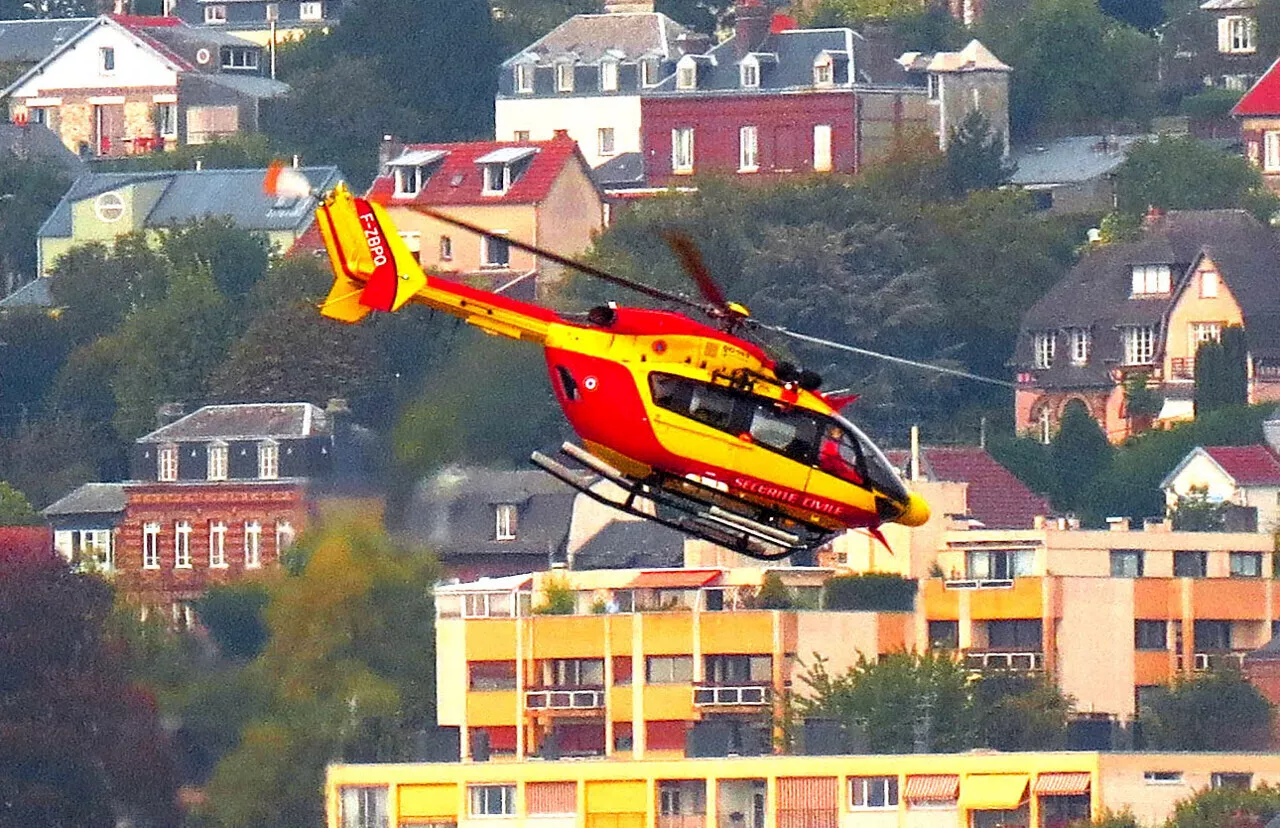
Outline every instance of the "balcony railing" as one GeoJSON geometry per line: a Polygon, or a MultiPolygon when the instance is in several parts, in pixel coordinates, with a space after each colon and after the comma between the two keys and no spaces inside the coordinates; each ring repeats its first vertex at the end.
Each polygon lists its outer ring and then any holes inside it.
{"type": "Polygon", "coordinates": [[[964,655],[964,667],[972,672],[992,671],[1035,672],[1044,670],[1044,656],[1043,652],[1025,651],[966,651],[964,655]]]}
{"type": "Polygon", "coordinates": [[[1014,585],[1013,579],[989,579],[970,579],[948,580],[944,582],[945,589],[954,590],[997,589],[1012,589],[1014,585]]]}
{"type": "Polygon", "coordinates": [[[604,708],[604,690],[534,690],[525,692],[525,708],[532,710],[584,710],[604,708]]]}
{"type": "Polygon", "coordinates": [[[724,686],[716,685],[702,685],[694,688],[694,704],[703,707],[726,706],[755,706],[769,704],[771,696],[771,688],[765,685],[724,686]]]}
{"type": "Polygon", "coordinates": [[[706,813],[699,814],[658,814],[657,819],[657,828],[706,828],[706,813]]]}
{"type": "MultiPolygon", "coordinates": [[[[1192,655],[1192,671],[1197,672],[1207,672],[1225,670],[1241,670],[1243,666],[1243,661],[1246,651],[1233,652],[1223,651],[1215,652],[1197,652],[1192,655]]],[[[1185,658],[1179,653],[1175,662],[1178,670],[1185,670],[1185,658]]]]}
{"type": "Polygon", "coordinates": [[[1195,376],[1195,358],[1173,358],[1171,361],[1171,374],[1170,379],[1187,380],[1193,380],[1195,376]]]}

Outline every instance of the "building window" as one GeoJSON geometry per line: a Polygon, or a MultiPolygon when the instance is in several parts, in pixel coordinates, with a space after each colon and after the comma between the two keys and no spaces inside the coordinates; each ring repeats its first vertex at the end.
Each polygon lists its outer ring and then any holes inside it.
{"type": "Polygon", "coordinates": [[[1256,23],[1252,18],[1244,16],[1227,16],[1219,20],[1219,50],[1224,53],[1233,54],[1250,54],[1256,51],[1255,33],[1256,23]]]}
{"type": "Polygon", "coordinates": [[[1035,551],[1030,549],[1006,550],[969,550],[966,554],[967,572],[968,578],[979,580],[1005,580],[1034,574],[1035,551]]]}
{"type": "Polygon", "coordinates": [[[697,88],[697,66],[695,62],[691,60],[687,60],[680,63],[677,67],[676,88],[682,90],[692,90],[697,88]]]}
{"type": "Polygon", "coordinates": [[[611,127],[598,128],[598,154],[602,156],[610,156],[615,154],[615,130],[611,127]]]}
{"type": "Polygon", "coordinates": [[[561,688],[586,687],[604,687],[604,659],[584,659],[553,659],[542,662],[542,676],[543,686],[561,688]]]}
{"type": "Polygon", "coordinates": [[[209,564],[211,568],[226,568],[227,564],[225,554],[226,524],[220,521],[210,522],[209,533],[209,564]]]}
{"type": "Polygon", "coordinates": [[[758,170],[758,141],[757,126],[745,126],[740,128],[740,161],[739,172],[752,172],[758,170]]]}
{"type": "Polygon", "coordinates": [[[1034,367],[1038,369],[1046,369],[1051,367],[1055,353],[1056,345],[1056,335],[1052,332],[1039,332],[1034,335],[1034,367]]]}
{"type": "Polygon", "coordinates": [[[599,67],[600,77],[600,90],[606,92],[612,92],[618,90],[618,63],[613,60],[606,60],[601,62],[599,67]]]}
{"type": "Polygon", "coordinates": [[[178,447],[174,445],[164,445],[159,448],[157,455],[157,476],[159,481],[164,482],[176,481],[178,477],[178,447]]]}
{"type": "Polygon", "coordinates": [[[483,174],[483,195],[501,195],[509,189],[511,183],[510,166],[503,164],[484,164],[482,168],[483,174]]]}
{"type": "Polygon", "coordinates": [[[253,48],[225,47],[221,51],[221,66],[225,69],[240,69],[257,70],[259,63],[259,54],[257,49],[253,48]]]}
{"type": "Polygon", "coordinates": [[[274,441],[267,440],[258,444],[258,451],[259,479],[277,479],[279,475],[279,445],[274,441]]]}
{"type": "Polygon", "coordinates": [[[281,520],[276,522],[276,548],[278,554],[288,549],[293,545],[296,535],[295,531],[290,522],[281,520]]]}
{"type": "Polygon", "coordinates": [[[658,60],[654,58],[650,58],[640,62],[641,81],[643,86],[652,86],[657,84],[659,80],[659,64],[658,60]]]}
{"type": "Polygon", "coordinates": [[[1268,131],[1264,133],[1264,149],[1263,168],[1265,172],[1280,172],[1280,131],[1268,131]]]}
{"type": "Polygon", "coordinates": [[[496,521],[495,540],[512,540],[516,539],[517,507],[513,504],[498,504],[495,511],[496,521]]]}
{"type": "Polygon", "coordinates": [[[1250,790],[1252,786],[1252,774],[1239,772],[1221,772],[1211,774],[1211,788],[1216,789],[1223,788],[1241,790],[1250,790]]]}
{"type": "Polygon", "coordinates": [[[1167,646],[1167,634],[1168,626],[1165,620],[1135,620],[1135,650],[1165,650],[1167,646]]]}
{"type": "Polygon", "coordinates": [[[266,21],[271,22],[278,21],[279,17],[279,3],[267,3],[265,6],[265,17],[266,21]]]}
{"type": "Polygon", "coordinates": [[[987,621],[987,635],[989,647],[994,650],[1041,652],[1043,645],[1043,625],[1040,618],[1011,620],[987,621]]]}
{"type": "Polygon", "coordinates": [[[306,21],[317,21],[323,19],[323,2],[301,2],[299,12],[300,19],[306,21]]]}
{"type": "Polygon", "coordinates": [[[1146,265],[1133,265],[1131,273],[1131,293],[1135,296],[1168,294],[1171,289],[1171,266],[1166,264],[1148,264],[1146,265]]]}
{"type": "Polygon", "coordinates": [[[1262,577],[1262,553],[1242,552],[1230,552],[1229,556],[1230,572],[1231,577],[1252,578],[1262,577]]]}
{"type": "Polygon", "coordinates": [[[224,443],[213,443],[208,446],[207,459],[207,479],[212,480],[226,480],[228,475],[228,446],[224,443]]]}
{"type": "Polygon", "coordinates": [[[474,816],[510,816],[515,814],[516,785],[474,785],[469,787],[469,815],[474,816]]]}
{"type": "Polygon", "coordinates": [[[829,171],[833,168],[832,153],[832,129],[830,125],[815,125],[813,129],[814,150],[813,159],[813,167],[815,171],[822,172],[829,171]]]}
{"type": "Polygon", "coordinates": [[[340,786],[340,828],[389,828],[388,806],[388,788],[381,786],[340,786]]]}
{"type": "Polygon", "coordinates": [[[184,521],[175,524],[175,531],[174,548],[175,552],[174,567],[188,569],[192,567],[190,549],[191,523],[184,521]]]}
{"type": "Polygon", "coordinates": [[[691,656],[651,656],[646,658],[646,684],[686,684],[692,681],[693,664],[691,656]]]}
{"type": "Polygon", "coordinates": [[[115,51],[113,47],[102,47],[99,49],[100,59],[100,67],[103,73],[113,72],[116,68],[115,63],[115,51]]]}
{"type": "Polygon", "coordinates": [[[27,112],[29,123],[49,126],[52,130],[51,115],[51,111],[49,107],[33,107],[29,106],[27,112]]]}
{"type": "Polygon", "coordinates": [[[768,655],[709,655],[704,657],[704,679],[708,682],[718,684],[758,684],[770,682],[772,677],[772,657],[768,655]]]}
{"type": "Polygon", "coordinates": [[[492,268],[505,268],[509,266],[510,260],[510,246],[504,238],[486,236],[481,239],[482,255],[482,266],[492,268]]]}
{"type": "Polygon", "coordinates": [[[160,525],[156,523],[146,523],[143,527],[143,568],[148,569],[159,569],[159,543],[160,525]]]}
{"type": "Polygon", "coordinates": [[[1072,364],[1079,366],[1088,364],[1091,341],[1091,331],[1086,328],[1075,328],[1070,330],[1071,358],[1072,364]]]}
{"type": "Polygon", "coordinates": [[[574,65],[570,63],[560,63],[555,66],[556,78],[556,87],[558,92],[574,92],[574,65]]]}
{"type": "Polygon", "coordinates": [[[740,85],[744,88],[758,88],[760,84],[760,68],[758,62],[753,59],[748,59],[740,64],[740,85]]]}
{"type": "Polygon", "coordinates": [[[1221,342],[1221,324],[1214,322],[1197,322],[1189,324],[1189,345],[1191,354],[1196,354],[1200,346],[1209,342],[1221,342]]]}
{"type": "Polygon", "coordinates": [[[534,83],[536,67],[532,64],[519,64],[514,68],[515,88],[517,93],[528,94],[534,92],[534,83]]]}
{"type": "Polygon", "coordinates": [[[1218,295],[1220,280],[1220,274],[1216,271],[1203,271],[1200,275],[1200,294],[1201,298],[1216,298],[1218,295]]]}
{"type": "Polygon", "coordinates": [[[941,78],[933,73],[927,75],[927,96],[929,100],[939,100],[941,92],[941,78]]]}
{"type": "Polygon", "coordinates": [[[453,257],[453,253],[451,237],[446,235],[441,235],[439,242],[439,257],[441,261],[452,261],[453,257]]]}
{"type": "Polygon", "coordinates": [[[959,628],[958,621],[929,621],[927,629],[930,649],[938,649],[955,650],[959,648],[959,628]]]}
{"type": "Polygon", "coordinates": [[[530,132],[527,130],[518,130],[513,132],[513,140],[516,142],[528,142],[530,139],[530,132]]]}
{"type": "Polygon", "coordinates": [[[865,809],[897,808],[898,803],[898,778],[894,776],[876,776],[872,777],[849,777],[850,808],[865,809]]]}
{"type": "Polygon", "coordinates": [[[178,133],[177,112],[177,103],[162,103],[156,105],[155,111],[156,129],[159,136],[166,138],[176,138],[178,133]]]}
{"type": "Polygon", "coordinates": [[[423,184],[422,166],[409,167],[396,166],[393,173],[395,187],[394,196],[413,196],[419,193],[423,184]]]}
{"type": "Polygon", "coordinates": [[[1144,781],[1148,784],[1181,784],[1183,780],[1183,776],[1181,772],[1173,771],[1147,771],[1143,773],[1144,781]]]}
{"type": "Polygon", "coordinates": [[[672,164],[673,172],[680,173],[692,173],[694,166],[694,133],[692,127],[684,127],[672,129],[672,164]]]}
{"type": "Polygon", "coordinates": [[[226,5],[208,5],[204,7],[204,22],[207,24],[220,24],[226,22],[226,5]]]}
{"type": "Polygon", "coordinates": [[[833,68],[833,61],[830,55],[824,54],[817,59],[814,64],[814,86],[827,87],[834,85],[833,68]]]}
{"type": "Polygon", "coordinates": [[[1174,577],[1202,578],[1207,576],[1207,553],[1203,551],[1174,551],[1174,577]]]}
{"type": "Polygon", "coordinates": [[[1124,357],[1125,364],[1132,365],[1151,364],[1154,357],[1155,334],[1153,326],[1131,326],[1122,328],[1122,334],[1124,357]]]}
{"type": "Polygon", "coordinates": [[[244,529],[244,568],[259,568],[261,564],[261,526],[258,521],[245,522],[244,529]]]}
{"type": "Polygon", "coordinates": [[[1142,550],[1112,550],[1110,554],[1111,576],[1121,578],[1138,578],[1143,576],[1144,554],[1142,550]]]}

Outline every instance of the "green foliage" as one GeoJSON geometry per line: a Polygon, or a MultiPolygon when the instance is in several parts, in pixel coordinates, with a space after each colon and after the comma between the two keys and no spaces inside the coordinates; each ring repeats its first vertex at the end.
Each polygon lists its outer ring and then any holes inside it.
{"type": "Polygon", "coordinates": [[[163,234],[160,247],[163,254],[174,268],[181,270],[207,269],[223,297],[232,301],[242,299],[266,273],[270,251],[265,238],[238,228],[227,217],[209,217],[167,231],[163,234]]]}
{"type": "Polygon", "coordinates": [[[270,596],[265,585],[256,581],[211,587],[196,604],[197,614],[221,654],[232,660],[247,660],[259,656],[268,638],[264,612],[270,596]]]}
{"type": "Polygon", "coordinates": [[[1166,823],[1166,828],[1250,828],[1267,824],[1275,815],[1280,814],[1280,787],[1264,783],[1252,789],[1225,787],[1204,790],[1178,803],[1171,818],[1166,823]]]}
{"type": "Polygon", "coordinates": [[[1264,750],[1268,744],[1273,711],[1270,704],[1253,685],[1236,672],[1223,671],[1207,673],[1180,681],[1154,698],[1149,709],[1140,715],[1148,749],[1187,751],[1233,751],[1264,750]]]}
{"type": "Polygon", "coordinates": [[[1162,0],[1099,0],[1099,8],[1108,16],[1144,32],[1153,32],[1166,18],[1162,0]]]}
{"type": "Polygon", "coordinates": [[[1059,430],[1050,447],[1050,459],[1053,467],[1054,487],[1050,490],[1055,508],[1066,511],[1083,511],[1089,507],[1094,481],[1108,472],[1112,458],[1112,448],[1105,435],[1082,402],[1074,400],[1065,407],[1059,430]]]}
{"type": "Polygon", "coordinates": [[[1141,828],[1140,824],[1130,810],[1116,812],[1105,810],[1097,818],[1091,821],[1078,821],[1071,824],[1070,828],[1141,828]]]}
{"type": "MultiPolygon", "coordinates": [[[[551,30],[575,14],[601,13],[604,9],[600,0],[502,0],[493,5],[495,26],[502,45],[502,55],[513,55],[529,46],[551,30]]],[[[723,10],[714,3],[695,3],[672,4],[667,8],[658,7],[657,11],[666,13],[674,19],[708,34],[713,33],[718,11],[723,10]],[[704,28],[709,22],[712,28],[704,28]]]]}
{"type": "Polygon", "coordinates": [[[760,588],[755,597],[755,607],[762,609],[792,609],[795,604],[795,599],[791,591],[783,582],[777,572],[767,572],[764,577],[760,588]]]}
{"type": "Polygon", "coordinates": [[[1222,118],[1227,116],[1242,96],[1242,91],[1223,88],[1211,88],[1183,98],[1179,104],[1180,112],[1193,118],[1206,119],[1222,118]]]}
{"type": "Polygon", "coordinates": [[[916,591],[916,582],[891,573],[866,573],[861,574],[831,577],[824,585],[822,606],[828,610],[885,611],[910,612],[914,607],[916,591]]]}
{"type": "Polygon", "coordinates": [[[1179,497],[1176,504],[1170,511],[1174,529],[1178,531],[1222,531],[1225,525],[1227,507],[1225,503],[1212,501],[1208,498],[1207,487],[1198,488],[1194,487],[1189,495],[1179,497]]]}
{"type": "Polygon", "coordinates": [[[115,329],[131,310],[157,300],[165,294],[168,268],[160,254],[150,246],[143,234],[133,233],[118,237],[110,248],[97,242],[76,247],[58,259],[51,271],[52,281],[49,286],[54,302],[61,308],[61,319],[73,344],[85,344],[115,329]]]}
{"type": "Polygon", "coordinates": [[[1227,326],[1221,332],[1220,340],[1202,342],[1195,355],[1195,411],[1197,416],[1224,408],[1246,404],[1248,395],[1248,356],[1244,329],[1240,326],[1227,326]]]}
{"type": "Polygon", "coordinates": [[[994,127],[982,112],[973,109],[956,129],[952,130],[946,153],[948,182],[953,195],[962,197],[975,190],[993,190],[1008,182],[1016,170],[1016,165],[1008,162],[1005,154],[1007,147],[1006,137],[994,127]]]}
{"type": "Polygon", "coordinates": [[[1113,211],[1103,216],[1099,225],[1100,234],[1099,243],[1108,244],[1135,241],[1141,237],[1142,229],[1141,218],[1138,214],[1119,211],[1113,211]]]}
{"type": "Polygon", "coordinates": [[[799,19],[802,26],[813,28],[844,26],[861,28],[868,23],[884,23],[922,16],[927,12],[930,4],[927,0],[821,0],[816,4],[805,8],[799,19]]]}
{"type": "Polygon", "coordinates": [[[37,525],[40,521],[40,517],[34,510],[25,495],[7,482],[0,480],[0,526],[37,525]]]}
{"type": "Polygon", "coordinates": [[[1163,406],[1163,397],[1150,386],[1150,374],[1144,372],[1134,372],[1125,377],[1124,388],[1126,417],[1132,418],[1150,418],[1158,415],[1163,406]]]}
{"type": "Polygon", "coordinates": [[[71,179],[67,172],[50,162],[38,158],[20,157],[11,152],[0,152],[0,228],[4,229],[0,236],[0,293],[4,293],[8,274],[15,273],[29,279],[37,276],[36,239],[39,228],[70,185],[71,179]]]}
{"type": "Polygon", "coordinates": [[[60,365],[66,359],[71,347],[66,328],[55,318],[41,309],[14,309],[0,313],[0,358],[0,431],[5,430],[6,420],[39,413],[49,393],[60,365]]]}
{"type": "Polygon", "coordinates": [[[546,581],[543,587],[543,602],[533,608],[534,614],[547,615],[573,615],[576,607],[576,594],[566,578],[553,578],[546,581]]]}
{"type": "Polygon", "coordinates": [[[12,437],[0,438],[0,464],[10,484],[24,493],[34,508],[41,509],[85,482],[98,479],[98,468],[108,459],[114,448],[100,442],[100,432],[93,425],[72,417],[58,416],[30,420],[19,427],[12,437]]]}
{"type": "Polygon", "coordinates": [[[1280,203],[1275,197],[1268,197],[1259,172],[1237,153],[1225,152],[1189,136],[1164,135],[1153,141],[1142,141],[1131,148],[1126,159],[1114,173],[1118,209],[1134,215],[1141,215],[1151,206],[1166,210],[1181,209],[1247,208],[1265,222],[1280,203]]]}
{"type": "Polygon", "coordinates": [[[977,716],[978,742],[987,748],[1006,751],[1031,751],[1062,750],[1066,748],[1068,720],[1074,708],[1073,700],[1063,694],[1053,681],[1043,676],[1029,676],[1014,674],[988,673],[973,685],[974,705],[977,716]]]}
{"type": "Polygon", "coordinates": [[[266,135],[261,133],[241,133],[232,136],[217,138],[206,143],[194,145],[181,145],[174,149],[95,161],[95,169],[103,171],[135,172],[157,170],[190,170],[196,168],[197,162],[205,170],[227,169],[264,168],[276,155],[266,135]]]}

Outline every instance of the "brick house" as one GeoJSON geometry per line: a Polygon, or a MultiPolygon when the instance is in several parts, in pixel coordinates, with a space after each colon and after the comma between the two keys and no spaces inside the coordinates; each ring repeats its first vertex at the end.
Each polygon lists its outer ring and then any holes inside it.
{"type": "Polygon", "coordinates": [[[1276,45],[1261,43],[1256,19],[1258,0],[1205,0],[1199,6],[1174,17],[1162,27],[1162,83],[1191,94],[1209,87],[1244,91],[1260,77],[1277,54],[1276,45]]]}
{"type": "Polygon", "coordinates": [[[1264,181],[1271,191],[1280,191],[1280,73],[1278,60],[1253,84],[1232,109],[1232,114],[1240,124],[1242,142],[1247,160],[1262,172],[1264,181]]]}
{"type": "Polygon", "coordinates": [[[1120,441],[1148,424],[1126,410],[1125,379],[1138,374],[1164,399],[1156,423],[1189,419],[1193,415],[1194,357],[1201,342],[1218,339],[1224,326],[1244,325],[1249,344],[1249,398],[1252,403],[1280,399],[1280,294],[1274,289],[1280,270],[1280,250],[1274,232],[1242,210],[1208,210],[1149,215],[1139,241],[1095,246],[1024,316],[1011,364],[1016,370],[1015,426],[1019,430],[1049,441],[1068,403],[1079,400],[1113,441],[1120,441]]]}
{"type": "Polygon", "coordinates": [[[220,31],[190,27],[177,18],[100,17],[74,32],[4,90],[11,120],[46,124],[72,150],[86,155],[115,156],[148,152],[178,144],[199,144],[258,128],[258,113],[263,101],[285,94],[287,85],[263,76],[262,47],[220,31]]]}

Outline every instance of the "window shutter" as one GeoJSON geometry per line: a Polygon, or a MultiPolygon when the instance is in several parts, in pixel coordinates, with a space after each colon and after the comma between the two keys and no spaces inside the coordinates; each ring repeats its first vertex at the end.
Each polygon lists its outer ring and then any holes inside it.
{"type": "Polygon", "coordinates": [[[1218,18],[1218,48],[1221,53],[1227,53],[1231,51],[1230,21],[1227,17],[1218,18]]]}

